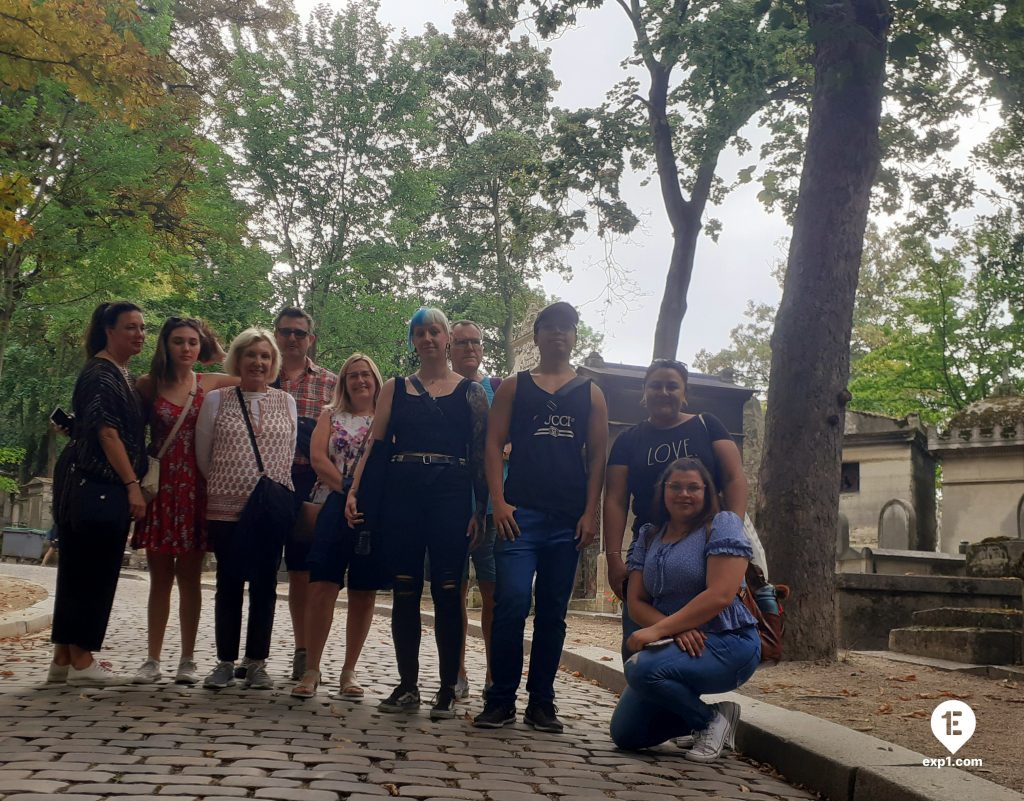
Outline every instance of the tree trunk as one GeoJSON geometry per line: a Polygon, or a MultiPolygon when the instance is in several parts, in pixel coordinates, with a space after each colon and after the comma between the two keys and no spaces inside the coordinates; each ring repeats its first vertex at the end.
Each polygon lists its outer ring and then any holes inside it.
{"type": "Polygon", "coordinates": [[[667,118],[668,91],[670,70],[651,58],[648,62],[651,83],[647,104],[650,129],[663,201],[673,231],[673,247],[662,301],[656,325],[653,358],[676,358],[681,326],[687,307],[687,295],[692,275],[697,240],[701,227],[701,217],[707,201],[715,164],[703,164],[699,170],[689,201],[683,195],[673,143],[672,129],[667,118]]]}
{"type": "Polygon", "coordinates": [[[849,343],[871,189],[879,161],[879,129],[889,15],[888,0],[807,0],[811,39],[817,43],[814,59],[815,81],[808,136],[784,289],[772,339],[772,362],[767,404],[765,446],[761,469],[757,523],[764,537],[773,579],[792,586],[793,599],[787,607],[787,657],[795,659],[833,659],[836,653],[835,556],[842,442],[849,370],[849,343]]]}

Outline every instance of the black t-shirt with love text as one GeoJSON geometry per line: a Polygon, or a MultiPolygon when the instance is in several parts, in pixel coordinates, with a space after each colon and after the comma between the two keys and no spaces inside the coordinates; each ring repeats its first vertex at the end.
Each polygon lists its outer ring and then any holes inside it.
{"type": "Polygon", "coordinates": [[[623,432],[614,442],[608,462],[609,466],[621,465],[628,467],[628,488],[635,517],[633,532],[650,521],[650,512],[653,501],[655,484],[666,467],[678,458],[697,457],[709,470],[720,492],[721,480],[720,470],[714,453],[713,442],[730,438],[730,434],[718,418],[710,414],[703,414],[703,418],[696,416],[671,428],[660,429],[645,421],[623,432]]]}

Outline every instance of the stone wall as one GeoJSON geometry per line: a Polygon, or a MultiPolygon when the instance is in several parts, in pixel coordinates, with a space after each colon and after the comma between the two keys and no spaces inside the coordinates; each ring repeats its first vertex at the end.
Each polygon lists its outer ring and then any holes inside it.
{"type": "Polygon", "coordinates": [[[1024,582],[1016,578],[976,578],[863,574],[838,574],[837,579],[839,638],[841,648],[859,650],[887,650],[889,630],[912,625],[912,612],[942,607],[996,608],[1024,609],[1024,582]]]}

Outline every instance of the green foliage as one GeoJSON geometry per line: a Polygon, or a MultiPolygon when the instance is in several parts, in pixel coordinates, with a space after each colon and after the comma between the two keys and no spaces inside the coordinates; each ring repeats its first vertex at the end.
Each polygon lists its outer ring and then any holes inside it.
{"type": "MultiPolygon", "coordinates": [[[[971,403],[987,396],[1006,378],[1024,390],[1024,373],[1018,356],[1024,349],[1024,226],[1020,214],[1005,211],[980,220],[972,229],[958,232],[951,247],[938,247],[919,235],[897,229],[885,235],[872,228],[868,231],[851,335],[851,409],[900,417],[917,412],[927,423],[941,423],[971,403]]],[[[717,353],[699,352],[694,365],[707,373],[732,368],[742,382],[764,394],[767,385],[775,307],[748,303],[748,320],[731,331],[731,346],[717,353]]]]}
{"type": "Polygon", "coordinates": [[[546,271],[569,275],[569,267],[561,256],[574,234],[585,226],[584,211],[570,208],[570,187],[559,178],[557,162],[553,162],[554,130],[552,96],[558,85],[551,71],[548,52],[537,50],[526,37],[513,38],[510,24],[479,28],[465,15],[456,15],[453,34],[443,35],[429,28],[422,43],[424,68],[430,79],[430,106],[439,149],[435,173],[438,181],[437,214],[431,229],[442,246],[436,261],[446,280],[438,290],[440,300],[453,316],[477,320],[489,344],[488,355],[503,373],[511,370],[515,356],[514,340],[533,293],[530,288],[546,271]]]}
{"type": "Polygon", "coordinates": [[[377,3],[351,4],[337,13],[321,5],[305,25],[294,23],[277,37],[236,36],[232,80],[219,107],[223,117],[222,136],[239,154],[239,177],[244,191],[256,201],[252,229],[276,265],[273,277],[278,301],[306,307],[315,318],[323,317],[336,298],[363,284],[374,293],[407,296],[409,289],[422,284],[437,244],[422,233],[436,194],[432,173],[417,164],[418,149],[432,132],[423,106],[424,80],[410,57],[408,42],[391,40],[390,31],[376,20],[377,3]]]}
{"type": "MultiPolygon", "coordinates": [[[[0,471],[5,471],[21,463],[25,456],[25,451],[21,448],[0,446],[0,471]]],[[[0,493],[16,493],[19,487],[18,482],[7,475],[0,474],[0,493]]]]}

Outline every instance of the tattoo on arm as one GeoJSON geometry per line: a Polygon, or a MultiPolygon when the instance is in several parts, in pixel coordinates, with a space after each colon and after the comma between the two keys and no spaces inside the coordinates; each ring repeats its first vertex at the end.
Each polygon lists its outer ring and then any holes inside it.
{"type": "Polygon", "coordinates": [[[477,512],[483,514],[487,507],[488,490],[485,472],[485,445],[488,411],[489,411],[485,392],[479,384],[473,383],[469,388],[467,395],[471,413],[471,434],[469,460],[476,502],[477,512]]]}

